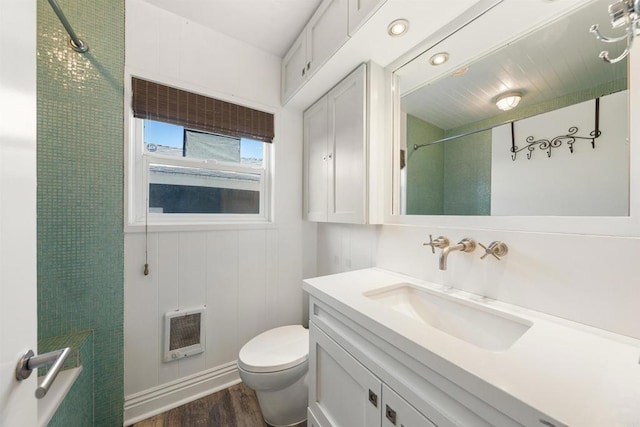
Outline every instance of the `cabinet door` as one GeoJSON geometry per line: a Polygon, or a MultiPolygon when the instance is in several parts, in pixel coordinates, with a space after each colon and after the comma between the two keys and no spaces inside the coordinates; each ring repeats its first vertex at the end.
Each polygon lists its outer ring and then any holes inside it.
{"type": "Polygon", "coordinates": [[[349,13],[348,17],[349,23],[349,35],[352,36],[366,20],[385,0],[349,0],[349,13]]]}
{"type": "Polygon", "coordinates": [[[380,380],[358,362],[349,354],[311,322],[310,327],[309,382],[309,410],[315,415],[316,423],[324,427],[377,427],[381,426],[382,385],[380,380]]]}
{"type": "Polygon", "coordinates": [[[328,132],[327,98],[323,97],[304,113],[304,133],[303,137],[304,167],[303,193],[304,197],[304,218],[311,221],[327,221],[327,186],[328,160],[327,156],[328,132]]]}
{"type": "Polygon", "coordinates": [[[382,418],[382,427],[435,427],[437,426],[419,412],[401,397],[383,383],[382,397],[382,409],[383,413],[382,418]]]}
{"type": "Polygon", "coordinates": [[[283,104],[301,87],[306,80],[307,71],[306,68],[307,61],[306,50],[306,32],[303,31],[285,56],[282,61],[281,80],[281,100],[283,104]]]}
{"type": "Polygon", "coordinates": [[[324,0],[310,20],[306,28],[307,34],[307,73],[312,74],[342,46],[348,38],[348,19],[347,0],[324,0]]]}
{"type": "Polygon", "coordinates": [[[329,114],[329,165],[328,218],[329,222],[366,223],[366,205],[367,201],[366,190],[367,159],[366,142],[366,95],[365,91],[366,65],[363,64],[348,76],[327,94],[327,98],[329,114]]]}

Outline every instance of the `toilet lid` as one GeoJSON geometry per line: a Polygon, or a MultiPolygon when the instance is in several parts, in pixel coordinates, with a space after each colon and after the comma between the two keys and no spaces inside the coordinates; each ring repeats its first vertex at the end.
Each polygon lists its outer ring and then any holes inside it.
{"type": "Polygon", "coordinates": [[[290,325],[269,330],[253,338],[241,348],[238,358],[238,363],[241,369],[251,372],[274,372],[290,368],[298,365],[307,360],[309,347],[308,330],[299,325],[290,325]]]}

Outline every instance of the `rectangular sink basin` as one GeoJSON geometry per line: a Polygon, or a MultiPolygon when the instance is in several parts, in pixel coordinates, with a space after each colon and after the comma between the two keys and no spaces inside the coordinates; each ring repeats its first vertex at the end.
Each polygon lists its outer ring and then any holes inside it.
{"type": "Polygon", "coordinates": [[[401,283],[393,286],[364,293],[364,296],[376,301],[410,318],[428,325],[459,339],[483,349],[499,352],[507,350],[532,326],[532,322],[507,314],[494,311],[488,308],[464,301],[407,283],[401,283]]]}

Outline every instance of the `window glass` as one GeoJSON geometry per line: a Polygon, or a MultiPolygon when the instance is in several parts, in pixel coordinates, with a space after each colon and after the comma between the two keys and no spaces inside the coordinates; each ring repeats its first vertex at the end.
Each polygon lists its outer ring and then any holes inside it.
{"type": "Polygon", "coordinates": [[[167,214],[256,214],[260,212],[261,183],[262,173],[255,173],[235,172],[157,164],[150,164],[149,169],[149,212],[167,214]]]}
{"type": "Polygon", "coordinates": [[[143,137],[144,155],[147,159],[147,182],[149,214],[261,214],[262,201],[264,186],[264,142],[191,130],[181,126],[143,119],[143,137]]]}
{"type": "Polygon", "coordinates": [[[262,167],[264,155],[264,143],[244,138],[239,138],[185,129],[181,126],[149,120],[144,120],[144,149],[146,154],[157,154],[196,159],[214,160],[222,162],[244,164],[242,165],[262,167]]]}

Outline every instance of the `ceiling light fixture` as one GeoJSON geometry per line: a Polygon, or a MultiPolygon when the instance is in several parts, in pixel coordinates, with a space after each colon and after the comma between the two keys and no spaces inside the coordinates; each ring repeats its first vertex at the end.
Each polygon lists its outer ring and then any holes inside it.
{"type": "Polygon", "coordinates": [[[431,65],[432,65],[436,66],[441,65],[448,61],[450,55],[446,52],[439,52],[441,53],[437,53],[430,57],[429,61],[431,65]]]}
{"type": "Polygon", "coordinates": [[[388,34],[392,37],[399,37],[403,35],[408,31],[409,27],[409,21],[405,19],[399,19],[392,21],[389,25],[387,29],[388,34]]]}
{"type": "Polygon", "coordinates": [[[453,76],[461,76],[467,73],[468,72],[470,67],[468,66],[457,69],[453,72],[452,73],[453,76]]]}
{"type": "Polygon", "coordinates": [[[499,109],[503,111],[507,111],[512,109],[516,107],[519,103],[523,95],[519,92],[510,92],[499,96],[496,100],[496,105],[499,109]]]}

